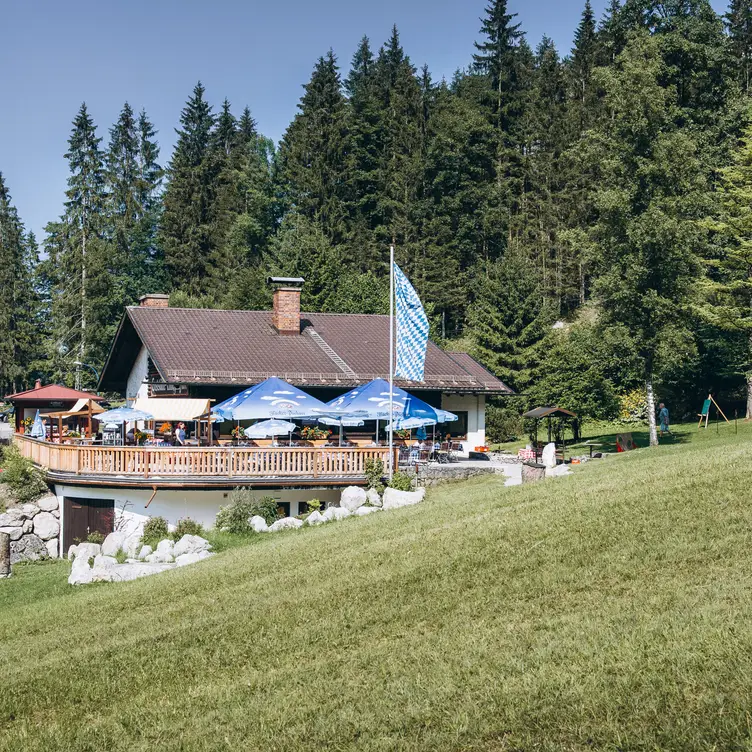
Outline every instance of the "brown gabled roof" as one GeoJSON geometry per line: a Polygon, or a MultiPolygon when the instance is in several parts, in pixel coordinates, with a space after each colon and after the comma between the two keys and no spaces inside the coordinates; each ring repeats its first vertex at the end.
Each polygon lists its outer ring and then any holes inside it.
{"type": "MultiPolygon", "coordinates": [[[[388,376],[389,328],[388,317],[380,315],[301,313],[303,334],[296,336],[281,336],[272,325],[272,313],[267,311],[234,311],[202,309],[131,307],[126,312],[102,376],[102,388],[121,389],[141,345],[145,346],[155,367],[166,382],[227,385],[253,384],[274,375],[299,386],[352,386],[388,376]]],[[[413,389],[431,389],[504,394],[512,391],[466,354],[450,355],[429,341],[424,383],[397,382],[413,389]]]]}
{"type": "Polygon", "coordinates": [[[49,384],[6,396],[5,399],[13,402],[24,401],[76,401],[83,399],[101,400],[104,398],[91,393],[79,391],[62,385],[54,384],[49,384]]]}

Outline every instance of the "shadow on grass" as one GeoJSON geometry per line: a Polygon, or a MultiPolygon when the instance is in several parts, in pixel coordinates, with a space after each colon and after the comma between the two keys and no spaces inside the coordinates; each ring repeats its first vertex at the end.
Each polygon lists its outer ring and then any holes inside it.
{"type": "MultiPolygon", "coordinates": [[[[614,432],[608,432],[590,436],[586,439],[575,443],[567,443],[567,450],[573,450],[581,448],[587,449],[592,445],[593,451],[616,452],[616,440],[617,434],[631,434],[634,443],[637,448],[644,448],[649,446],[649,429],[640,427],[636,430],[627,428],[614,432]]],[[[659,446],[687,444],[692,438],[685,432],[672,433],[659,436],[659,446]]]]}

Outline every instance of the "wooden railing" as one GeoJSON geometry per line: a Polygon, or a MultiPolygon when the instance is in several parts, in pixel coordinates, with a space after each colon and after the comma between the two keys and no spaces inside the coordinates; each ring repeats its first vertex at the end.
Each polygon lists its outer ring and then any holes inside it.
{"type": "Polygon", "coordinates": [[[390,451],[385,447],[364,448],[308,447],[255,448],[213,447],[189,448],[77,446],[51,443],[16,434],[15,440],[22,454],[39,466],[56,473],[90,476],[123,476],[129,478],[237,478],[328,478],[364,477],[367,459],[381,460],[386,467],[390,451]]]}

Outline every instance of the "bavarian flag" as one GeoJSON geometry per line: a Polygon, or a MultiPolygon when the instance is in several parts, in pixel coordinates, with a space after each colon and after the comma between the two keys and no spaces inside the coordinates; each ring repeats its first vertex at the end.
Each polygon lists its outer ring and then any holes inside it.
{"type": "Polygon", "coordinates": [[[395,377],[415,381],[423,381],[429,329],[428,320],[420,300],[415,290],[398,265],[394,263],[395,296],[396,304],[396,364],[395,377]]]}

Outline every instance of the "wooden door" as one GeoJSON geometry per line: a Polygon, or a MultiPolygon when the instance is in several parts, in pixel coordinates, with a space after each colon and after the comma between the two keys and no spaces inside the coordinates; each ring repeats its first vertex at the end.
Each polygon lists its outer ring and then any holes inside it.
{"type": "Polygon", "coordinates": [[[98,532],[106,536],[114,530],[114,500],[64,497],[64,516],[63,551],[67,552],[68,548],[76,543],[85,541],[90,533],[98,532]]]}

